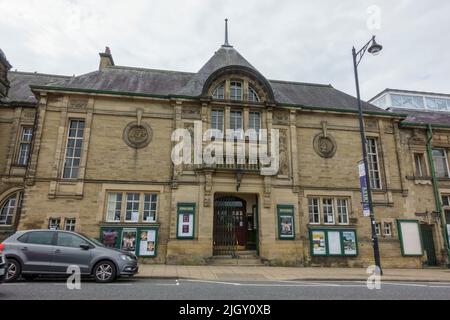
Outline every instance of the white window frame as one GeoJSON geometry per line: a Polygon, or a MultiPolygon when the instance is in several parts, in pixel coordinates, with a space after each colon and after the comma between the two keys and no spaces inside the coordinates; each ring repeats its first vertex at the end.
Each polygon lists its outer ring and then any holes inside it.
{"type": "Polygon", "coordinates": [[[234,80],[230,81],[230,100],[237,101],[242,101],[243,99],[243,82],[241,81],[234,80]],[[240,92],[240,95],[237,95],[237,92],[240,92]]]}
{"type": "Polygon", "coordinates": [[[393,233],[392,227],[393,229],[393,224],[389,222],[383,222],[383,235],[387,237],[392,237],[393,233]],[[389,230],[389,232],[385,232],[388,230],[389,230]],[[389,228],[386,227],[389,226],[389,228]]]}
{"type": "Polygon", "coordinates": [[[342,225],[348,225],[349,223],[349,210],[348,199],[346,198],[336,198],[336,204],[337,224],[342,225]],[[345,216],[346,217],[346,221],[344,222],[340,222],[340,220],[343,221],[343,217],[345,216]],[[344,207],[341,203],[340,205],[340,202],[344,202],[345,203],[344,207]],[[342,209],[345,208],[345,213],[342,212],[342,209]]]}
{"type": "Polygon", "coordinates": [[[257,132],[255,133],[259,133],[261,129],[261,112],[257,111],[250,111],[249,114],[249,123],[248,127],[249,129],[253,129],[257,132]],[[257,114],[258,116],[258,120],[260,121],[256,121],[256,118],[253,116],[257,114]]]}
{"type": "Polygon", "coordinates": [[[68,124],[66,144],[65,150],[64,155],[65,153],[64,159],[63,166],[62,179],[77,179],[80,173],[81,161],[83,151],[84,137],[86,127],[85,126],[86,122],[85,119],[70,119],[68,124]],[[78,123],[76,128],[74,128],[75,132],[75,136],[71,137],[70,132],[73,121],[78,123]],[[71,155],[68,154],[69,150],[69,141],[74,140],[73,149],[72,147],[73,151],[71,155]],[[79,125],[82,121],[83,125],[83,130],[82,128],[83,133],[81,137],[78,137],[78,133],[80,129],[79,125]],[[76,149],[80,149],[80,157],[75,156],[76,149]],[[81,140],[81,146],[77,148],[76,145],[79,140],[81,140]],[[65,176],[66,169],[70,170],[69,176],[65,176]],[[74,161],[78,159],[78,166],[74,166],[74,161]],[[77,174],[74,176],[74,169],[76,169],[77,174]],[[68,161],[70,161],[70,165],[67,165],[68,161]]]}
{"type": "Polygon", "coordinates": [[[124,218],[124,222],[129,223],[135,223],[139,222],[140,218],[141,206],[141,193],[139,192],[126,192],[125,195],[125,209],[124,207],[125,213],[124,218]],[[137,206],[137,219],[135,220],[131,219],[133,218],[133,214],[136,204],[137,206]],[[128,204],[131,203],[132,207],[131,212],[128,208],[128,204]],[[130,214],[130,219],[126,219],[128,214],[130,214]],[[133,195],[131,200],[129,200],[129,196],[133,195]],[[137,198],[135,198],[135,195],[137,195],[137,198]]]}
{"type": "Polygon", "coordinates": [[[371,188],[375,190],[379,190],[382,189],[381,168],[378,145],[378,138],[376,137],[368,137],[366,138],[367,146],[367,159],[369,170],[369,181],[371,188]],[[375,153],[372,152],[370,146],[369,141],[373,141],[374,143],[375,149],[375,153]],[[374,155],[376,160],[377,169],[374,168],[374,165],[371,160],[372,159],[371,155],[374,155]],[[375,173],[377,175],[378,181],[378,185],[377,182],[376,184],[377,180],[375,177],[375,173]]]}
{"type": "Polygon", "coordinates": [[[108,192],[107,194],[107,198],[106,202],[107,204],[106,215],[106,219],[104,219],[108,222],[119,222],[122,220],[123,200],[123,193],[121,192],[108,192]],[[119,220],[115,219],[117,211],[119,211],[119,220]],[[115,195],[115,199],[111,199],[113,195],[115,195]],[[118,195],[120,195],[120,200],[116,200],[118,199],[118,195]],[[113,208],[110,206],[114,206],[113,208]]]}
{"type": "Polygon", "coordinates": [[[23,126],[21,129],[20,139],[19,144],[19,148],[16,161],[17,164],[22,166],[26,166],[28,163],[31,151],[31,147],[33,134],[33,127],[29,126],[23,126]]]}
{"type": "Polygon", "coordinates": [[[158,194],[154,193],[144,193],[143,205],[142,212],[142,221],[145,222],[151,222],[153,223],[157,221],[158,203],[158,194]],[[145,220],[146,210],[147,212],[148,210],[149,216],[154,216],[154,220],[145,220]],[[146,201],[145,197],[149,196],[150,197],[150,201],[146,201]],[[148,202],[149,206],[149,209],[147,210],[145,207],[148,202]],[[151,209],[153,204],[155,209],[151,209]],[[153,198],[154,196],[154,200],[153,202],[153,198]]]}
{"type": "Polygon", "coordinates": [[[321,203],[322,201],[323,224],[332,225],[336,224],[335,217],[334,202],[334,198],[330,197],[323,197],[321,203]],[[325,204],[325,201],[329,201],[327,200],[331,200],[331,204],[325,204]],[[331,215],[330,213],[326,208],[331,208],[331,215]],[[332,221],[329,220],[330,216],[332,221]]]}
{"type": "Polygon", "coordinates": [[[259,96],[254,88],[250,85],[248,87],[248,95],[247,100],[251,102],[260,102],[260,100],[259,96]]]}
{"type": "Polygon", "coordinates": [[[219,130],[223,132],[224,130],[224,110],[222,109],[212,109],[211,112],[211,129],[214,129],[219,130]],[[221,125],[219,128],[220,120],[221,121],[221,125]]]}
{"type": "Polygon", "coordinates": [[[240,110],[230,110],[230,129],[235,130],[242,130],[243,128],[243,112],[240,110]],[[233,115],[237,114],[241,115],[239,117],[240,121],[238,122],[237,121],[238,117],[237,117],[233,115]],[[234,126],[237,124],[239,123],[239,127],[234,126]]]}
{"type": "Polygon", "coordinates": [[[0,211],[0,222],[0,226],[10,226],[14,225],[16,218],[18,210],[21,208],[22,194],[21,192],[17,192],[13,194],[12,194],[6,198],[4,202],[1,204],[0,211]],[[10,218],[11,223],[7,223],[9,218],[10,218]],[[2,216],[4,216],[3,220],[2,216]]]}
{"type": "Polygon", "coordinates": [[[415,152],[413,155],[414,159],[414,176],[418,177],[422,177],[426,176],[426,172],[425,159],[424,153],[415,152]]]}
{"type": "Polygon", "coordinates": [[[64,226],[64,230],[67,231],[75,231],[76,225],[76,218],[65,218],[64,226]]]}
{"type": "Polygon", "coordinates": [[[319,197],[308,197],[308,210],[309,220],[309,224],[320,224],[321,218],[321,211],[320,206],[321,198],[319,197]],[[317,209],[317,212],[312,211],[312,210],[317,209]],[[314,220],[316,220],[315,218],[317,217],[317,221],[314,220]],[[313,202],[316,201],[316,203],[313,202]]]}
{"type": "Polygon", "coordinates": [[[106,192],[105,218],[105,222],[118,224],[123,223],[157,223],[159,218],[159,198],[160,194],[158,192],[152,191],[118,190],[109,190],[106,192]],[[132,202],[137,209],[138,215],[138,220],[132,220],[132,212],[136,210],[129,211],[130,219],[127,219],[127,211],[128,213],[127,204],[132,202]],[[154,220],[144,220],[144,216],[147,211],[154,216],[154,220]],[[139,199],[133,197],[133,201],[127,199],[129,194],[137,194],[139,199]],[[150,197],[149,210],[145,209],[147,201],[145,199],[147,195],[150,197]],[[121,213],[118,220],[109,219],[115,217],[117,212],[121,213]],[[152,204],[154,204],[155,209],[152,209],[152,204]],[[118,200],[119,194],[120,196],[120,200],[118,200]],[[114,199],[110,197],[114,195],[114,199]],[[152,197],[154,197],[154,201],[152,201],[152,197]]]}
{"type": "Polygon", "coordinates": [[[442,177],[438,175],[437,174],[435,162],[435,157],[433,154],[432,157],[434,164],[434,168],[437,176],[441,178],[449,178],[450,176],[450,172],[448,163],[447,150],[444,148],[433,148],[432,151],[435,150],[440,150],[443,152],[444,156],[445,163],[446,175],[443,177],[442,177]]]}
{"type": "Polygon", "coordinates": [[[61,230],[61,218],[59,217],[55,217],[57,218],[49,218],[48,221],[48,229],[51,230],[61,230]]]}
{"type": "Polygon", "coordinates": [[[217,99],[221,100],[225,99],[225,82],[223,82],[216,86],[216,87],[213,92],[212,97],[213,99],[217,99]],[[221,94],[219,94],[219,91],[221,91],[221,94]]]}
{"type": "Polygon", "coordinates": [[[378,223],[375,223],[375,231],[377,236],[381,236],[381,230],[382,224],[380,222],[376,222],[378,223]]]}

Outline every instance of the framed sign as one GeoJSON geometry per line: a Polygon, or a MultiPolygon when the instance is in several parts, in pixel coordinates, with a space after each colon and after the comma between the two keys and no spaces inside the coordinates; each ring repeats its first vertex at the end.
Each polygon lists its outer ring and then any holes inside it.
{"type": "Polygon", "coordinates": [[[357,248],[356,235],[355,231],[342,231],[342,239],[344,255],[357,255],[357,248]]]}
{"type": "Polygon", "coordinates": [[[195,203],[178,203],[177,208],[177,239],[193,239],[195,234],[194,230],[195,224],[195,203]]]}
{"type": "Polygon", "coordinates": [[[349,229],[333,229],[310,229],[310,239],[311,255],[316,256],[358,256],[358,247],[356,231],[349,229]]]}
{"type": "Polygon", "coordinates": [[[423,251],[422,242],[418,220],[397,220],[398,232],[401,244],[401,251],[403,256],[423,256],[423,251]]]}
{"type": "Polygon", "coordinates": [[[315,255],[325,255],[327,254],[326,250],[325,239],[325,231],[317,230],[313,230],[315,231],[311,231],[311,238],[312,254],[315,255]]]}
{"type": "Polygon", "coordinates": [[[295,238],[294,209],[294,205],[277,205],[278,225],[278,234],[280,240],[291,240],[295,238]]]}
{"type": "Polygon", "coordinates": [[[121,232],[120,228],[102,228],[101,231],[100,239],[102,244],[106,247],[113,248],[120,248],[120,240],[121,232]]]}
{"type": "Polygon", "coordinates": [[[141,230],[140,228],[139,241],[139,256],[145,256],[149,257],[156,256],[156,249],[157,233],[157,229],[155,228],[147,228],[149,229],[142,228],[141,230]]]}
{"type": "Polygon", "coordinates": [[[123,231],[122,232],[121,249],[125,251],[129,251],[135,253],[136,253],[137,232],[137,228],[125,228],[121,230],[123,231]]]}

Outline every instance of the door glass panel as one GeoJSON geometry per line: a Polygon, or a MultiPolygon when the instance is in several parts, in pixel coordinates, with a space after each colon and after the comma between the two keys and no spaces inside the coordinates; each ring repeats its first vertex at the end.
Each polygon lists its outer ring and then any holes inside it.
{"type": "Polygon", "coordinates": [[[41,232],[32,232],[28,233],[27,242],[27,243],[32,244],[51,245],[52,245],[52,242],[54,234],[53,232],[48,232],[45,231],[41,232]]]}
{"type": "Polygon", "coordinates": [[[57,246],[79,248],[81,244],[88,245],[86,241],[79,237],[75,235],[67,233],[62,233],[61,231],[58,235],[57,242],[57,246]]]}

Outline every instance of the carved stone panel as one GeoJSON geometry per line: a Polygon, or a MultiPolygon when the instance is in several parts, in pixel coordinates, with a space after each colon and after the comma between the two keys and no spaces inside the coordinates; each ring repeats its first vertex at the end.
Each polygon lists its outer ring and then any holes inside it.
{"type": "Polygon", "coordinates": [[[74,109],[81,110],[79,109],[84,109],[87,107],[88,101],[87,99],[79,99],[73,98],[69,100],[69,108],[74,109]]]}
{"type": "Polygon", "coordinates": [[[129,123],[125,128],[123,134],[123,139],[127,145],[136,149],[145,147],[151,142],[153,134],[152,128],[148,124],[141,122],[140,126],[136,121],[129,123]]]}
{"type": "Polygon", "coordinates": [[[289,164],[288,143],[287,130],[280,130],[279,133],[279,170],[278,174],[281,175],[289,175],[289,164]]]}
{"type": "Polygon", "coordinates": [[[193,106],[183,106],[182,111],[182,118],[189,119],[201,119],[201,115],[200,108],[193,106]]]}
{"type": "Polygon", "coordinates": [[[333,157],[336,151],[337,147],[335,140],[332,136],[328,134],[328,135],[324,136],[323,133],[319,133],[314,137],[313,144],[314,149],[316,153],[320,156],[324,158],[329,158],[333,157]]]}
{"type": "Polygon", "coordinates": [[[289,123],[289,112],[287,111],[281,110],[277,110],[273,112],[273,124],[281,124],[288,125],[289,123]]]}

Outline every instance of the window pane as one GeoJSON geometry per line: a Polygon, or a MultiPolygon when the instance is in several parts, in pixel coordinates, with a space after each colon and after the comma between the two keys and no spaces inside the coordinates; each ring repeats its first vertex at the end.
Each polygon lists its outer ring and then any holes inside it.
{"type": "Polygon", "coordinates": [[[261,114],[258,112],[250,112],[249,115],[249,129],[254,129],[258,133],[261,127],[261,114]]]}
{"type": "Polygon", "coordinates": [[[139,218],[139,202],[140,194],[138,193],[127,193],[126,204],[126,210],[125,221],[132,222],[138,222],[139,218]]]}
{"type": "Polygon", "coordinates": [[[348,215],[347,200],[345,199],[337,199],[338,220],[338,223],[343,224],[348,224],[348,215]]]}
{"type": "Polygon", "coordinates": [[[391,102],[393,106],[402,106],[402,99],[400,95],[392,94],[391,95],[391,102]]]}
{"type": "Polygon", "coordinates": [[[367,157],[369,170],[369,174],[370,186],[375,189],[380,189],[381,187],[380,173],[379,166],[377,150],[377,142],[375,138],[368,138],[367,141],[367,157]]]}
{"type": "Polygon", "coordinates": [[[15,212],[16,201],[17,199],[17,195],[14,195],[9,198],[6,201],[3,205],[0,212],[0,225],[12,225],[15,212]]]}
{"type": "Polygon", "coordinates": [[[145,194],[144,197],[144,204],[143,221],[148,222],[156,222],[156,198],[157,200],[156,194],[145,194]]]}
{"type": "Polygon", "coordinates": [[[329,198],[324,198],[322,204],[324,206],[322,206],[324,221],[324,223],[329,224],[335,223],[334,222],[333,203],[333,199],[329,198]]]}
{"type": "Polygon", "coordinates": [[[433,149],[432,151],[433,159],[436,175],[439,177],[449,177],[448,172],[447,161],[444,149],[433,149]]]}
{"type": "Polygon", "coordinates": [[[320,221],[319,203],[319,199],[317,198],[308,198],[308,202],[309,218],[309,222],[312,223],[319,223],[320,221]]]}
{"type": "Polygon", "coordinates": [[[211,113],[211,129],[215,129],[223,131],[223,126],[224,114],[223,110],[212,110],[211,113]]]}
{"type": "Polygon", "coordinates": [[[37,232],[29,232],[28,235],[27,239],[27,243],[33,244],[50,245],[52,244],[52,240],[54,235],[54,232],[44,231],[41,231],[37,232]]]}
{"type": "Polygon", "coordinates": [[[62,232],[58,232],[57,243],[56,245],[59,246],[79,248],[81,244],[88,245],[88,244],[85,240],[80,237],[73,234],[66,233],[62,232]]]}
{"type": "Polygon", "coordinates": [[[233,81],[230,84],[230,99],[233,100],[242,100],[242,84],[241,82],[233,81]]]}
{"type": "Polygon", "coordinates": [[[242,129],[242,112],[240,111],[231,111],[230,114],[230,129],[236,130],[238,129],[242,129]]]}
{"type": "Polygon", "coordinates": [[[110,221],[121,221],[122,195],[121,193],[109,193],[108,195],[108,199],[107,220],[110,221]]]}
{"type": "Polygon", "coordinates": [[[258,95],[255,90],[251,87],[249,85],[248,100],[254,102],[259,102],[260,100],[258,95]]]}
{"type": "Polygon", "coordinates": [[[78,168],[80,163],[81,155],[81,151],[83,142],[84,126],[84,120],[70,120],[70,126],[68,139],[67,143],[65,164],[63,172],[63,178],[78,178],[78,168]]]}
{"type": "Polygon", "coordinates": [[[214,91],[213,94],[213,98],[218,99],[224,99],[224,83],[220,84],[214,91]]]}

